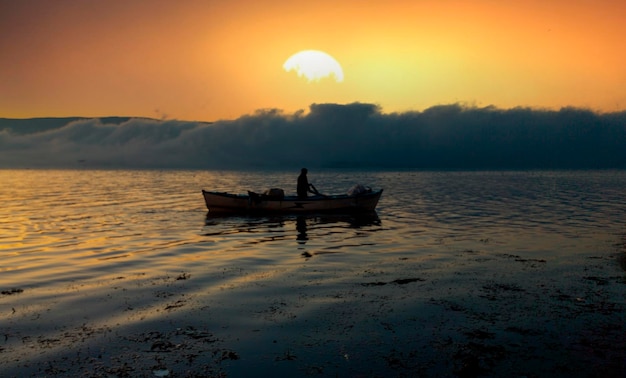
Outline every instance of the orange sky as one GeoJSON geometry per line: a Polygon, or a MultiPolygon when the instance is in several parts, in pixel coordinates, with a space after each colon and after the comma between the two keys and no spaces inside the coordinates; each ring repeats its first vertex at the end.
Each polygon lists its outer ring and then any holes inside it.
{"type": "Polygon", "coordinates": [[[290,113],[314,103],[332,102],[336,103],[367,102],[380,104],[385,112],[421,110],[434,105],[460,102],[482,106],[556,108],[574,106],[606,111],[626,109],[626,51],[624,47],[626,4],[623,0],[607,1],[598,0],[438,1],[303,1],[297,0],[268,2],[253,0],[212,1],[38,0],[0,0],[0,117],[87,116],[123,115],[210,121],[235,117],[263,108],[278,108],[290,113]],[[343,67],[345,79],[341,84],[329,79],[312,84],[281,67],[291,54],[304,49],[318,49],[333,55],[343,67]]]}

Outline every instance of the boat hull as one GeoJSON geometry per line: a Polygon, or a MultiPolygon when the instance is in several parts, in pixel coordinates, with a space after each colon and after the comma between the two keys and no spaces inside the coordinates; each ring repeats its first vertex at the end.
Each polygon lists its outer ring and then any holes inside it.
{"type": "Polygon", "coordinates": [[[303,199],[293,196],[286,196],[280,200],[261,195],[247,195],[218,192],[202,191],[207,208],[212,213],[234,213],[238,212],[277,213],[306,213],[329,212],[349,212],[374,211],[382,194],[382,190],[359,194],[355,196],[342,195],[322,196],[317,195],[303,199]]]}

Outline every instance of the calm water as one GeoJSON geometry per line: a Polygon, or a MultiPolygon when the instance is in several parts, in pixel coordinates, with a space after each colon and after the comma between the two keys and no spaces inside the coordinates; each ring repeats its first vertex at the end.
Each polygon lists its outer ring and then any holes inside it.
{"type": "Polygon", "coordinates": [[[288,192],[294,192],[296,173],[267,172],[259,173],[180,171],[80,171],[0,170],[0,247],[2,255],[0,287],[50,286],[81,279],[95,279],[136,271],[196,271],[198,261],[203,265],[203,274],[235,263],[236,259],[258,259],[259,263],[281,265],[300,258],[301,253],[343,253],[343,263],[348,264],[372,254],[410,254],[431,253],[433,247],[454,249],[506,244],[509,251],[523,250],[545,259],[555,259],[572,254],[596,252],[620,241],[626,226],[626,171],[502,172],[311,172],[310,179],[323,193],[343,192],[356,182],[385,190],[375,219],[354,219],[350,217],[283,217],[279,218],[247,217],[208,218],[200,192],[203,188],[241,193],[273,187],[282,187],[288,192]]]}
{"type": "MultiPolygon", "coordinates": [[[[260,325],[250,325],[250,320],[261,317],[267,327],[280,321],[282,327],[296,318],[331,322],[316,309],[352,295],[356,307],[369,303],[365,294],[353,290],[393,282],[425,282],[412,303],[455,309],[469,297],[490,303],[491,290],[518,287],[493,282],[515,276],[519,283],[547,275],[534,289],[540,299],[551,284],[552,298],[583,297],[582,290],[596,290],[587,286],[573,286],[566,279],[593,257],[609,264],[609,279],[615,281],[612,293],[620,293],[623,259],[603,258],[622,253],[626,226],[626,171],[423,172],[309,171],[309,180],[323,193],[340,193],[357,183],[385,189],[376,214],[365,217],[343,216],[239,216],[221,217],[207,216],[200,189],[244,193],[278,186],[293,194],[298,172],[272,172],[0,170],[0,290],[19,289],[21,294],[0,296],[0,311],[14,317],[0,323],[5,335],[5,352],[17,356],[13,372],[21,374],[20,353],[30,353],[26,335],[44,326],[34,322],[31,329],[15,330],[18,325],[36,321],[42,313],[50,314],[52,323],[65,315],[77,325],[62,327],[66,335],[84,328],[86,319],[107,327],[163,317],[165,312],[186,305],[196,308],[209,330],[226,329],[231,333],[223,336],[240,355],[253,355],[255,346],[241,342],[261,337],[260,325]],[[105,303],[124,280],[127,302],[122,308],[105,303]],[[178,282],[188,282],[179,301],[166,291],[178,282]],[[118,320],[98,319],[103,310],[118,320]],[[289,304],[290,312],[278,311],[289,304]],[[558,283],[550,275],[563,277],[558,283]]],[[[364,342],[350,346],[367,360],[371,346],[364,342]]],[[[399,308],[394,312],[376,314],[376,319],[392,316],[385,324],[398,324],[399,308]]],[[[432,331],[430,339],[428,349],[441,344],[444,336],[432,331]]],[[[397,292],[377,298],[402,302],[407,295],[397,292]]],[[[347,373],[335,364],[324,373],[347,373]]],[[[355,329],[352,340],[371,331],[355,329]]],[[[332,353],[326,344],[319,343],[320,353],[332,353]]],[[[355,306],[350,317],[357,320],[359,311],[355,306]]],[[[613,307],[623,306],[623,294],[613,307]]],[[[580,271],[577,280],[591,274],[580,271]]],[[[59,326],[50,324],[52,334],[59,326]]],[[[285,327],[271,332],[288,332],[285,327]]],[[[427,354],[422,358],[441,359],[427,354]]]]}

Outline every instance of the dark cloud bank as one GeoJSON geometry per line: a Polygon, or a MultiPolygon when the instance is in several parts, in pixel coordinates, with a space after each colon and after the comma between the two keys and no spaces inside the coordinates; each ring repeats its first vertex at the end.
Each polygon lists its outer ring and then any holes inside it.
{"type": "Polygon", "coordinates": [[[0,168],[157,168],[236,169],[278,168],[295,169],[305,165],[311,168],[450,169],[537,169],[626,168],[626,112],[600,113],[574,108],[564,108],[558,111],[523,108],[508,109],[467,107],[456,104],[432,107],[424,111],[386,114],[374,104],[354,103],[349,105],[313,104],[308,113],[285,114],[278,110],[264,110],[232,120],[208,123],[113,117],[94,119],[68,118],[15,120],[0,118],[0,168]]]}

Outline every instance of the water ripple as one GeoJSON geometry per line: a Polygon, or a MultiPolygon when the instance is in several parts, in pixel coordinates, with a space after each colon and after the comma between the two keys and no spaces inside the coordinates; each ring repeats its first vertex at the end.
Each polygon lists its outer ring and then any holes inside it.
{"type": "Polygon", "coordinates": [[[202,188],[235,192],[258,191],[275,186],[287,188],[294,186],[295,176],[290,173],[195,172],[191,171],[25,171],[0,171],[1,184],[0,247],[3,258],[1,285],[9,287],[18,282],[27,285],[39,285],[107,272],[123,272],[140,266],[148,270],[188,268],[200,259],[210,266],[226,266],[231,259],[264,255],[269,263],[279,264],[308,256],[319,258],[330,252],[339,253],[355,264],[367,253],[407,255],[427,253],[442,247],[472,250],[508,246],[517,249],[539,249],[547,253],[570,253],[581,240],[598,240],[624,234],[626,206],[622,190],[626,185],[626,173],[622,171],[548,172],[345,172],[311,173],[310,178],[322,192],[335,193],[348,189],[359,176],[359,182],[385,190],[377,212],[366,216],[322,215],[267,217],[208,217],[200,193],[202,188]],[[216,253],[224,259],[214,261],[216,253]]]}

